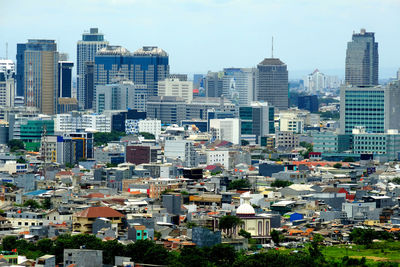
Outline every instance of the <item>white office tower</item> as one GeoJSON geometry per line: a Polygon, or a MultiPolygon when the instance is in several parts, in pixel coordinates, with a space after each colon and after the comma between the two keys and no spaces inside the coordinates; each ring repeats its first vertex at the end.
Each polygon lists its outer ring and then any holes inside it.
{"type": "Polygon", "coordinates": [[[77,41],[77,93],[78,103],[80,108],[84,108],[85,102],[85,86],[87,81],[85,79],[85,65],[89,62],[94,62],[97,51],[107,46],[108,42],[104,40],[104,35],[98,32],[98,28],[91,28],[89,33],[82,33],[82,40],[77,41]]]}
{"type": "Polygon", "coordinates": [[[9,60],[0,60],[0,106],[14,107],[15,91],[15,65],[13,61],[9,60]]]}
{"type": "Polygon", "coordinates": [[[236,118],[227,118],[223,119],[211,119],[210,122],[210,130],[213,136],[213,138],[220,140],[227,141],[237,145],[240,144],[240,120],[236,118]]]}
{"type": "Polygon", "coordinates": [[[161,81],[158,82],[158,95],[161,96],[177,96],[181,97],[187,101],[185,102],[191,102],[193,98],[193,82],[191,81],[184,81],[177,78],[166,78],[165,80],[161,81]]]}
{"type": "Polygon", "coordinates": [[[14,73],[15,73],[15,64],[12,60],[6,59],[0,59],[0,72],[4,72],[8,71],[14,73]]]}
{"type": "Polygon", "coordinates": [[[156,140],[158,139],[160,134],[161,134],[161,120],[153,119],[147,119],[145,120],[141,120],[138,122],[139,132],[143,132],[150,133],[154,135],[156,140]]]}
{"type": "Polygon", "coordinates": [[[83,130],[93,132],[111,132],[111,121],[110,117],[104,115],[94,114],[85,114],[74,113],[70,114],[57,114],[55,122],[55,132],[75,132],[78,130],[83,130]]]}
{"type": "Polygon", "coordinates": [[[222,85],[222,93],[224,97],[232,101],[236,105],[248,105],[255,100],[256,86],[257,68],[226,68],[223,70],[222,85]]]}

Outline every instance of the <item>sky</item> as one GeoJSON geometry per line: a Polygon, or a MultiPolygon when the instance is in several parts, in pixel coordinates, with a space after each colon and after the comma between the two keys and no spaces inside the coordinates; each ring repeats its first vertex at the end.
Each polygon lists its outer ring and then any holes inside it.
{"type": "Polygon", "coordinates": [[[274,38],[274,55],[287,64],[290,79],[300,78],[317,68],[326,74],[344,76],[345,56],[347,42],[351,40],[352,31],[358,32],[362,28],[375,33],[376,40],[379,44],[379,56],[380,78],[394,77],[400,66],[400,0],[66,0],[0,0],[0,58],[6,57],[6,43],[8,43],[8,58],[15,60],[16,44],[33,38],[56,39],[59,51],[68,53],[72,61],[76,62],[76,44],[82,33],[92,27],[97,27],[112,45],[121,45],[132,52],[145,45],[153,45],[163,48],[169,55],[171,73],[207,73],[207,71],[219,71],[226,67],[254,67],[266,57],[271,57],[271,39],[274,38]]]}

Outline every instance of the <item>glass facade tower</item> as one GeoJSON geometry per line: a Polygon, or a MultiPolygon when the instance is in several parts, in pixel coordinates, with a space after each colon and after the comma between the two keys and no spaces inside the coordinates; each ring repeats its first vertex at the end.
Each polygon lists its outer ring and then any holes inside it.
{"type": "Polygon", "coordinates": [[[366,32],[365,29],[361,29],[360,33],[353,34],[352,41],[347,44],[346,58],[345,81],[346,85],[361,86],[371,86],[378,85],[378,67],[379,63],[378,50],[378,44],[375,40],[374,33],[370,32],[366,32]]]}

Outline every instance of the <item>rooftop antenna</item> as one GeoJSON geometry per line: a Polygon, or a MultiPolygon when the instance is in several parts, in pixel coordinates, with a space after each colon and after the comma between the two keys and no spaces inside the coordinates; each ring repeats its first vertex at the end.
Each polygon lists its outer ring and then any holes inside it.
{"type": "Polygon", "coordinates": [[[273,51],[274,49],[273,44],[274,40],[272,35],[272,39],[271,52],[271,58],[274,58],[273,51]]]}
{"type": "Polygon", "coordinates": [[[6,42],[6,59],[8,59],[8,42],[6,42]]]}

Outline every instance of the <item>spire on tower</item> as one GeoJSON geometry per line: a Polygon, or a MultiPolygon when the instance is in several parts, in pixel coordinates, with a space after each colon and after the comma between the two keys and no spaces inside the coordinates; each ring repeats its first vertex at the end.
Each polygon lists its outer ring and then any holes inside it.
{"type": "Polygon", "coordinates": [[[274,58],[273,51],[274,47],[273,46],[273,40],[274,42],[273,37],[272,35],[272,39],[271,52],[271,58],[274,58]]]}

